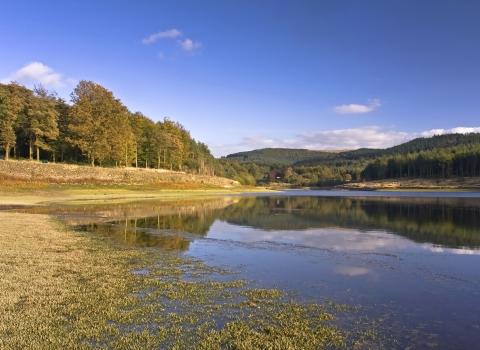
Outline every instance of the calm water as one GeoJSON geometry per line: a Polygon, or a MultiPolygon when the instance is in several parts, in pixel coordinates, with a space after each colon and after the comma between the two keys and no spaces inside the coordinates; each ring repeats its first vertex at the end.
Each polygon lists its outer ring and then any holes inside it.
{"type": "Polygon", "coordinates": [[[471,349],[480,347],[480,198],[478,193],[406,193],[299,191],[289,191],[283,194],[224,198],[171,204],[147,202],[111,207],[107,205],[93,209],[85,208],[73,215],[71,211],[58,214],[126,244],[176,250],[214,264],[230,268],[262,287],[277,287],[294,293],[299,299],[321,301],[329,300],[360,306],[360,313],[375,321],[386,337],[395,340],[391,347],[471,349]]]}

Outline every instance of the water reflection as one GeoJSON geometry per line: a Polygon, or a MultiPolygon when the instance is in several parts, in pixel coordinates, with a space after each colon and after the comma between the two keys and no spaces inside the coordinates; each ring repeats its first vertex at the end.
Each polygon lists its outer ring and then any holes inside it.
{"type": "MultiPolygon", "coordinates": [[[[441,252],[453,247],[460,254],[475,254],[480,246],[480,200],[474,199],[347,198],[301,197],[254,197],[156,205],[141,204],[149,208],[144,208],[138,203],[120,208],[102,208],[99,221],[121,217],[121,220],[111,220],[109,225],[96,225],[89,229],[111,236],[127,237],[127,243],[151,246],[156,245],[187,250],[190,237],[180,235],[184,232],[193,236],[253,243],[265,241],[344,251],[384,251],[388,249],[396,250],[416,246],[435,252],[441,252]]],[[[70,218],[75,217],[70,207],[70,218]]],[[[87,216],[81,215],[83,221],[87,216]]]]}
{"type": "Polygon", "coordinates": [[[361,305],[367,316],[383,321],[381,330],[392,339],[398,339],[398,348],[406,348],[413,343],[415,348],[425,348],[433,337],[447,348],[474,348],[478,343],[480,304],[480,273],[478,268],[480,249],[480,198],[408,198],[281,196],[268,197],[238,197],[179,202],[152,202],[82,207],[34,208],[38,211],[53,211],[63,220],[122,244],[138,247],[150,247],[177,250],[206,262],[240,271],[242,278],[253,281],[262,287],[292,290],[302,298],[322,301],[326,298],[354,305],[361,305]]]}
{"type": "Polygon", "coordinates": [[[175,250],[184,251],[189,248],[190,241],[181,235],[172,233],[153,234],[142,230],[142,226],[138,224],[143,221],[144,225],[150,219],[140,220],[135,219],[131,220],[125,219],[122,225],[120,222],[113,224],[101,224],[95,223],[80,225],[76,226],[80,231],[93,232],[121,244],[129,246],[148,247],[156,247],[169,250],[175,250]]]}
{"type": "Polygon", "coordinates": [[[223,219],[232,224],[277,231],[288,230],[304,230],[314,228],[329,228],[336,227],[363,231],[370,230],[379,230],[391,232],[408,238],[417,242],[426,242],[449,247],[480,247],[480,204],[478,199],[425,199],[389,198],[333,198],[311,197],[287,197],[285,198],[253,198],[225,209],[223,219]]]}

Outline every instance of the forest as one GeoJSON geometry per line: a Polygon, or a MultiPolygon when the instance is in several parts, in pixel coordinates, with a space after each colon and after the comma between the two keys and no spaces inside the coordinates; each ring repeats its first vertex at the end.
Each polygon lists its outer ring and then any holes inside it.
{"type": "Polygon", "coordinates": [[[343,183],[394,178],[439,178],[480,176],[480,134],[452,134],[416,139],[397,146],[385,149],[364,149],[336,152],[273,148],[237,153],[216,160],[205,143],[196,141],[182,125],[167,118],[157,122],[138,111],[132,112],[110,91],[97,83],[89,81],[80,81],[74,89],[68,102],[40,86],[31,90],[16,83],[0,84],[0,152],[4,159],[28,159],[45,162],[61,162],[104,166],[158,168],[182,171],[199,174],[222,176],[236,180],[245,185],[264,185],[279,183],[295,186],[331,186],[343,183]]]}
{"type": "Polygon", "coordinates": [[[90,81],[81,81],[72,92],[70,103],[41,87],[30,90],[16,83],[0,84],[0,143],[4,159],[23,158],[56,162],[81,163],[104,166],[128,166],[172,169],[212,175],[218,172],[218,163],[211,154],[206,145],[193,139],[183,126],[167,118],[156,122],[139,112],[132,112],[110,91],[100,85],[90,81]]]}
{"type": "Polygon", "coordinates": [[[265,149],[228,155],[225,159],[242,165],[243,169],[249,170],[249,174],[254,177],[257,183],[284,183],[296,186],[331,186],[351,182],[399,178],[435,178],[466,177],[480,176],[480,134],[475,132],[470,134],[454,134],[440,135],[427,138],[420,138],[386,149],[362,149],[339,152],[324,152],[318,151],[315,155],[312,151],[292,149],[265,149]],[[254,173],[248,169],[255,169],[254,173]]]}

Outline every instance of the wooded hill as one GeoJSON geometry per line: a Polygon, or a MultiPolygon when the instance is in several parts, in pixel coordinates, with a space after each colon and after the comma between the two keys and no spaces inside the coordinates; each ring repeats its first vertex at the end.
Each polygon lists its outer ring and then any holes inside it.
{"type": "Polygon", "coordinates": [[[226,158],[230,160],[242,162],[251,162],[268,165],[292,165],[299,162],[306,161],[315,161],[326,158],[330,158],[336,155],[332,152],[318,151],[314,150],[302,149],[276,148],[265,148],[251,151],[241,152],[227,155],[226,158]]]}
{"type": "Polygon", "coordinates": [[[408,177],[431,178],[442,178],[472,176],[480,176],[480,134],[475,132],[470,134],[452,134],[435,136],[428,138],[420,138],[386,149],[362,149],[340,152],[333,152],[287,149],[265,149],[239,153],[227,156],[226,160],[237,163],[245,169],[250,169],[254,163],[256,175],[262,172],[258,170],[259,166],[264,173],[264,177],[255,177],[257,182],[284,182],[301,186],[316,186],[342,184],[346,182],[408,177]]]}

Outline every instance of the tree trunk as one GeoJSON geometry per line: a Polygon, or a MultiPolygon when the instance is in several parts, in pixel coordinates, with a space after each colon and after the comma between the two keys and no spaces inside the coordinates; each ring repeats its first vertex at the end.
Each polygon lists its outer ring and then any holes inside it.
{"type": "Polygon", "coordinates": [[[38,146],[36,148],[36,159],[39,163],[40,159],[40,150],[38,146]]]}
{"type": "Polygon", "coordinates": [[[91,157],[91,166],[94,167],[95,165],[95,158],[93,157],[91,157]]]}
{"type": "Polygon", "coordinates": [[[157,151],[157,169],[161,168],[160,167],[160,153],[161,152],[157,151]]]}
{"type": "Polygon", "coordinates": [[[135,167],[138,168],[138,145],[135,149],[135,167]]]}
{"type": "Polygon", "coordinates": [[[56,156],[55,151],[53,151],[52,158],[53,163],[55,163],[56,159],[56,156]]]}
{"type": "Polygon", "coordinates": [[[15,160],[17,158],[16,145],[14,145],[13,150],[15,160]]]}
{"type": "Polygon", "coordinates": [[[32,160],[33,160],[33,151],[32,146],[32,142],[30,139],[29,144],[29,159],[32,160]]]}
{"type": "Polygon", "coordinates": [[[4,159],[7,160],[9,160],[10,147],[10,143],[7,143],[5,147],[5,155],[4,159]]]}

